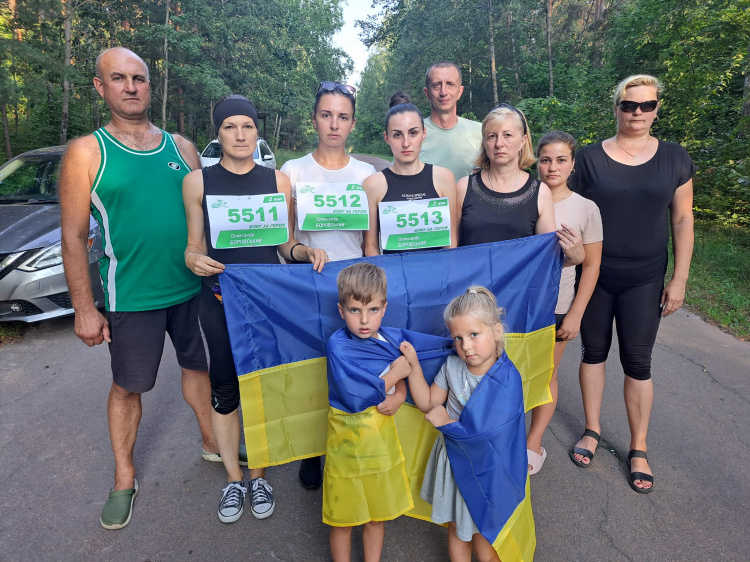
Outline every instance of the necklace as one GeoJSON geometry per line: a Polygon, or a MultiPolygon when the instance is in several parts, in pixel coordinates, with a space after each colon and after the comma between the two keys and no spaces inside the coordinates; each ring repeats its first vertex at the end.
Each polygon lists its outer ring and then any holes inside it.
{"type": "MultiPolygon", "coordinates": [[[[497,192],[492,182],[491,177],[489,170],[487,170],[487,177],[489,181],[490,185],[490,189],[491,188],[493,192],[497,192]]],[[[510,192],[514,192],[516,189],[516,187],[520,177],[520,167],[516,178],[516,179],[510,192]]]]}
{"type": "Polygon", "coordinates": [[[135,145],[139,150],[144,151],[151,145],[155,138],[158,129],[154,127],[154,131],[150,140],[145,146],[142,146],[131,137],[120,131],[112,122],[108,123],[113,127],[115,131],[135,145]]]}
{"type": "MultiPolygon", "coordinates": [[[[318,158],[317,154],[317,150],[311,153],[312,156],[315,162],[321,166],[326,169],[336,170],[344,168],[348,164],[348,160],[336,164],[336,167],[332,168],[326,165],[318,158]]],[[[346,153],[343,157],[347,158],[346,153]]]]}
{"type": "Polygon", "coordinates": [[[628,154],[632,159],[634,163],[637,159],[639,157],[644,153],[650,141],[650,135],[646,143],[641,151],[636,155],[635,155],[631,153],[620,145],[617,140],[617,136],[615,136],[614,141],[618,148],[619,148],[628,154]]]}

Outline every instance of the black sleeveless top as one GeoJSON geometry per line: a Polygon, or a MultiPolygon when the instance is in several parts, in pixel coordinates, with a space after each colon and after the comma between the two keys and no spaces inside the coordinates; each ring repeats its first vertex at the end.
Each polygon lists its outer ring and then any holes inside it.
{"type": "Polygon", "coordinates": [[[539,181],[530,175],[525,184],[518,190],[510,193],[498,193],[486,187],[481,178],[481,173],[477,172],[469,177],[468,185],[461,212],[461,222],[459,234],[459,246],[465,246],[520,238],[534,235],[536,223],[539,217],[538,206],[539,181]]]}
{"type": "MultiPolygon", "coordinates": [[[[230,172],[218,163],[202,169],[204,195],[202,203],[207,252],[209,257],[224,264],[263,263],[276,264],[280,263],[277,254],[277,246],[243,247],[228,249],[215,249],[211,243],[211,228],[206,201],[206,196],[244,196],[277,193],[276,179],[274,170],[256,164],[250,172],[240,175],[230,172]]],[[[218,275],[203,278],[207,286],[215,291],[214,284],[218,285],[218,275]]]]}
{"type": "MultiPolygon", "coordinates": [[[[387,183],[387,190],[381,202],[397,201],[431,199],[440,197],[435,188],[433,180],[433,165],[425,163],[423,169],[418,173],[414,175],[403,175],[397,174],[388,168],[382,170],[387,183]]],[[[395,251],[393,250],[383,250],[383,254],[389,254],[400,253],[403,251],[427,251],[435,248],[423,248],[419,249],[395,251]]]]}

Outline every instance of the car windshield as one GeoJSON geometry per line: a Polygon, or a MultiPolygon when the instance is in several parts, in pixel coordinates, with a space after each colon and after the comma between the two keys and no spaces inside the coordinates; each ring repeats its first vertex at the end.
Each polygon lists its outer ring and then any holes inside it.
{"type": "Polygon", "coordinates": [[[221,158],[221,145],[217,142],[211,142],[204,150],[201,156],[205,158],[221,158]]]}
{"type": "Polygon", "coordinates": [[[59,165],[61,154],[40,154],[18,157],[8,162],[0,168],[0,203],[35,202],[41,201],[48,202],[57,202],[58,198],[57,186],[59,165]]]}

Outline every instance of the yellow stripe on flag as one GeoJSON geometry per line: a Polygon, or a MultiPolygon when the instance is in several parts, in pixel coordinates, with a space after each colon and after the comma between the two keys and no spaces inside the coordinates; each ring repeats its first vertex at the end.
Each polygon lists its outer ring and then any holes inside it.
{"type": "Polygon", "coordinates": [[[380,414],[374,406],[360,413],[350,414],[331,407],[328,416],[327,456],[324,471],[323,494],[323,523],[334,526],[355,526],[371,521],[392,520],[413,508],[412,497],[404,464],[404,456],[397,431],[394,417],[380,414]]]}
{"type": "Polygon", "coordinates": [[[524,404],[526,412],[538,406],[552,401],[549,385],[552,375],[554,363],[554,352],[555,326],[552,325],[533,332],[527,333],[511,333],[505,334],[505,347],[508,355],[520,373],[523,381],[524,404]]]}
{"type": "Polygon", "coordinates": [[[532,562],[534,555],[536,544],[535,528],[530,497],[530,488],[529,477],[527,476],[524,500],[517,507],[494,542],[493,545],[501,560],[505,561],[532,562]]]}
{"type": "Polygon", "coordinates": [[[328,405],[328,391],[326,373],[326,357],[278,366],[243,375],[239,378],[244,430],[250,468],[273,466],[301,459],[325,454],[328,405]]]}

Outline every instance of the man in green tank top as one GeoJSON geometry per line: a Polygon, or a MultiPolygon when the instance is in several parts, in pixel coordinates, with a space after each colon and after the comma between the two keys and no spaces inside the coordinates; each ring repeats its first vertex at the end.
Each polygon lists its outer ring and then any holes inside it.
{"type": "Polygon", "coordinates": [[[75,312],[75,334],[90,347],[108,341],[114,378],[108,399],[108,420],[115,461],[115,481],[99,520],[106,529],[118,529],[128,524],[138,489],[132,455],[141,414],[141,394],[153,388],[166,334],[170,334],[181,369],[184,398],[196,413],[202,437],[204,459],[220,461],[210,425],[210,389],[205,351],[198,323],[197,307],[200,279],[185,267],[183,255],[188,235],[182,196],[182,179],[190,170],[201,167],[196,150],[188,140],[161,130],[149,121],[150,92],[149,71],[144,61],[132,51],[117,47],[105,51],[97,58],[94,85],[111,110],[111,121],[106,126],[71,143],[63,160],[60,179],[61,223],[64,267],[75,312]],[[105,293],[106,318],[95,308],[88,273],[87,241],[90,212],[100,225],[105,255],[100,259],[100,272],[105,293]]]}

